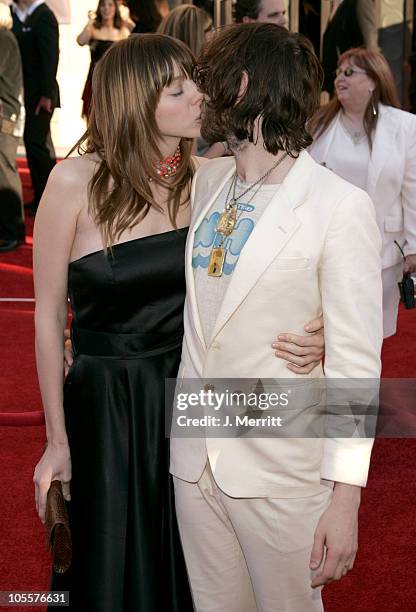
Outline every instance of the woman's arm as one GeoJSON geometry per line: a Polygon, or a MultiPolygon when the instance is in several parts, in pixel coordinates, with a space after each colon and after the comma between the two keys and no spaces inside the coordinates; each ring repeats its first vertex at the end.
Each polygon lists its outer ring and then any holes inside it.
{"type": "Polygon", "coordinates": [[[77,42],[81,47],[89,43],[93,36],[93,24],[95,17],[94,13],[88,12],[88,22],[77,38],[77,42]]]}
{"type": "Polygon", "coordinates": [[[76,229],[77,216],[79,211],[79,198],[73,196],[78,192],[74,178],[73,161],[69,160],[57,165],[51,174],[37,213],[34,231],[34,279],[36,304],[35,315],[36,345],[36,363],[46,422],[47,447],[42,458],[36,467],[34,476],[37,510],[42,521],[44,520],[47,491],[53,479],[61,480],[64,486],[64,496],[69,499],[69,483],[71,475],[69,447],[65,427],[63,408],[63,348],[62,339],[68,316],[67,287],[68,264],[76,229]]]}

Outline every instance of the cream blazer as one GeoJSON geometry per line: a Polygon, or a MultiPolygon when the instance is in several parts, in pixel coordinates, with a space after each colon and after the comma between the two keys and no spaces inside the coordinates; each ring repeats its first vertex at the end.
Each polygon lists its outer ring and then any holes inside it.
{"type": "MultiPolygon", "coordinates": [[[[289,331],[302,335],[304,323],[323,312],[326,342],[325,376],[335,378],[378,378],[380,374],[380,354],[382,339],[381,243],[372,203],[366,193],[344,181],[314,161],[307,152],[302,152],[256,225],[244,247],[221,306],[211,342],[205,344],[196,298],[192,262],[194,235],[205,215],[235,169],[234,158],[215,159],[201,166],[196,173],[192,189],[193,213],[186,249],[186,269],[187,291],[184,316],[185,334],[177,385],[180,390],[184,378],[304,378],[288,370],[284,361],[276,358],[270,345],[277,332],[289,331]]],[[[218,486],[227,494],[237,497],[296,497],[310,495],[320,491],[320,478],[365,486],[372,445],[371,439],[273,438],[241,439],[173,437],[171,441],[171,473],[188,482],[198,482],[208,457],[218,486]]],[[[311,378],[322,377],[324,373],[320,365],[310,374],[311,378]]]]}
{"type": "MultiPolygon", "coordinates": [[[[416,254],[416,116],[407,112],[381,104],[379,108],[379,117],[374,135],[372,152],[369,163],[366,190],[375,205],[377,223],[381,233],[383,242],[382,253],[383,269],[399,263],[402,259],[399,249],[394,243],[395,239],[403,247],[405,254],[416,254]]],[[[331,168],[331,145],[340,115],[339,113],[322,135],[314,141],[309,151],[313,158],[319,163],[331,168]]]]}

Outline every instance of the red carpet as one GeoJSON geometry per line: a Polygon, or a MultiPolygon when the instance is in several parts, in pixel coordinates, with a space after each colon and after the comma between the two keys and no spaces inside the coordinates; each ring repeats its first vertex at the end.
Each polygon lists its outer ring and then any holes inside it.
{"type": "Polygon", "coordinates": [[[383,347],[382,359],[383,367],[382,376],[388,378],[416,378],[416,309],[407,310],[401,307],[400,311],[398,325],[398,333],[394,336],[385,340],[383,347]]]}
{"type": "Polygon", "coordinates": [[[375,442],[368,485],[364,491],[360,514],[359,551],[353,571],[340,581],[329,586],[324,589],[325,612],[414,612],[416,608],[416,586],[414,578],[414,568],[416,560],[416,514],[415,510],[416,486],[414,475],[416,454],[416,441],[403,439],[380,439],[375,442]]]}
{"type": "MultiPolygon", "coordinates": [[[[33,302],[0,302],[0,345],[3,349],[0,373],[0,461],[2,467],[0,481],[0,590],[47,590],[49,575],[49,564],[44,545],[43,528],[36,516],[34,508],[32,474],[44,443],[45,434],[43,426],[30,426],[31,421],[38,419],[41,406],[35,372],[34,349],[33,302]],[[22,424],[22,420],[27,426],[5,426],[4,423],[22,424]]],[[[324,589],[325,612],[414,612],[416,608],[416,582],[414,578],[414,569],[416,562],[416,514],[414,501],[416,497],[415,461],[416,457],[416,439],[378,439],[375,444],[368,486],[364,491],[360,514],[360,547],[354,570],[343,580],[324,589]]],[[[390,378],[416,378],[416,310],[408,311],[400,309],[398,335],[386,341],[383,350],[383,376],[390,378]]],[[[31,272],[31,246],[27,244],[16,251],[0,256],[0,298],[33,298],[33,291],[31,272]]],[[[26,199],[30,199],[30,186],[23,159],[20,161],[26,199]]],[[[21,607],[21,610],[38,612],[43,608],[21,607]]],[[[27,232],[30,238],[33,223],[29,219],[27,232]]],[[[1,608],[12,612],[16,608],[1,608]]]]}
{"type": "MultiPolygon", "coordinates": [[[[33,320],[34,302],[28,301],[9,301],[0,303],[0,346],[7,347],[7,360],[3,359],[0,371],[0,424],[10,423],[10,419],[2,419],[2,413],[15,413],[16,417],[18,413],[32,411],[39,411],[41,407],[40,395],[35,375],[34,334],[34,324],[33,320]]],[[[27,240],[31,244],[26,244],[14,251],[6,253],[0,255],[0,298],[34,299],[32,268],[32,250],[33,218],[29,217],[26,219],[27,231],[27,240]]]]}
{"type": "Polygon", "coordinates": [[[41,408],[40,395],[35,377],[34,330],[33,316],[34,308],[34,303],[4,303],[0,304],[0,346],[7,347],[8,358],[4,363],[0,371],[0,413],[7,412],[19,412],[37,410],[41,408]]]}
{"type": "MultiPolygon", "coordinates": [[[[0,491],[0,554],[1,558],[0,571],[0,590],[18,590],[23,591],[46,590],[48,585],[49,561],[44,542],[44,531],[35,511],[32,479],[34,466],[39,459],[45,436],[43,427],[0,427],[0,458],[1,462],[0,491]]],[[[20,610],[35,612],[44,612],[42,607],[0,607],[2,611],[14,612],[20,610]]]]}

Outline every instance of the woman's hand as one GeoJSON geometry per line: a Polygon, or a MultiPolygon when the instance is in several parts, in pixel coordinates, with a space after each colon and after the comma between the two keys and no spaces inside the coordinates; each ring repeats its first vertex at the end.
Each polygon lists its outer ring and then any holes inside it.
{"type": "Polygon", "coordinates": [[[412,273],[416,272],[416,254],[410,254],[405,257],[404,270],[405,273],[412,273]]]}
{"type": "Polygon", "coordinates": [[[288,361],[287,368],[292,371],[298,374],[308,374],[317,366],[321,363],[324,353],[325,342],[323,317],[322,316],[309,322],[304,328],[308,335],[302,336],[290,333],[285,333],[279,334],[277,338],[272,344],[276,357],[288,361]]]}
{"type": "Polygon", "coordinates": [[[77,43],[81,46],[87,45],[93,36],[93,26],[96,16],[95,11],[88,11],[88,21],[84,28],[77,38],[77,43]]]}
{"type": "Polygon", "coordinates": [[[65,328],[64,335],[64,372],[66,377],[71,366],[73,362],[73,351],[72,342],[70,338],[70,330],[65,328]]]}
{"type": "Polygon", "coordinates": [[[35,494],[36,510],[42,523],[45,523],[47,493],[53,480],[57,480],[61,481],[64,498],[68,501],[70,500],[70,492],[69,485],[71,478],[71,462],[69,446],[67,442],[58,443],[48,442],[47,446],[42,457],[36,466],[34,473],[33,480],[35,487],[35,494]]]}

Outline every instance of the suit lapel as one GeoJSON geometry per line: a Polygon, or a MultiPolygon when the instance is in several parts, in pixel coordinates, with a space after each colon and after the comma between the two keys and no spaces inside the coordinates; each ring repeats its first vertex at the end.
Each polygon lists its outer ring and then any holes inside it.
{"type": "Polygon", "coordinates": [[[384,105],[380,105],[380,114],[375,132],[373,144],[368,171],[366,191],[373,200],[380,175],[388,159],[389,152],[392,143],[395,139],[397,127],[391,119],[388,109],[384,105]]]}
{"type": "Polygon", "coordinates": [[[197,179],[196,187],[193,198],[193,210],[191,223],[187,241],[185,261],[186,271],[187,296],[190,306],[196,332],[202,345],[205,349],[206,345],[199,314],[196,297],[194,274],[192,264],[194,241],[195,234],[204,218],[207,213],[210,209],[226,183],[231,177],[235,169],[235,162],[233,158],[224,161],[220,168],[214,172],[204,183],[202,179],[200,186],[197,179]]]}
{"type": "Polygon", "coordinates": [[[314,163],[307,152],[302,152],[275,195],[258,221],[243,249],[224,297],[215,325],[211,341],[215,338],[235,311],[245,298],[262,274],[277,256],[300,226],[300,222],[294,210],[303,203],[307,196],[311,173],[314,167],[314,163]]]}

